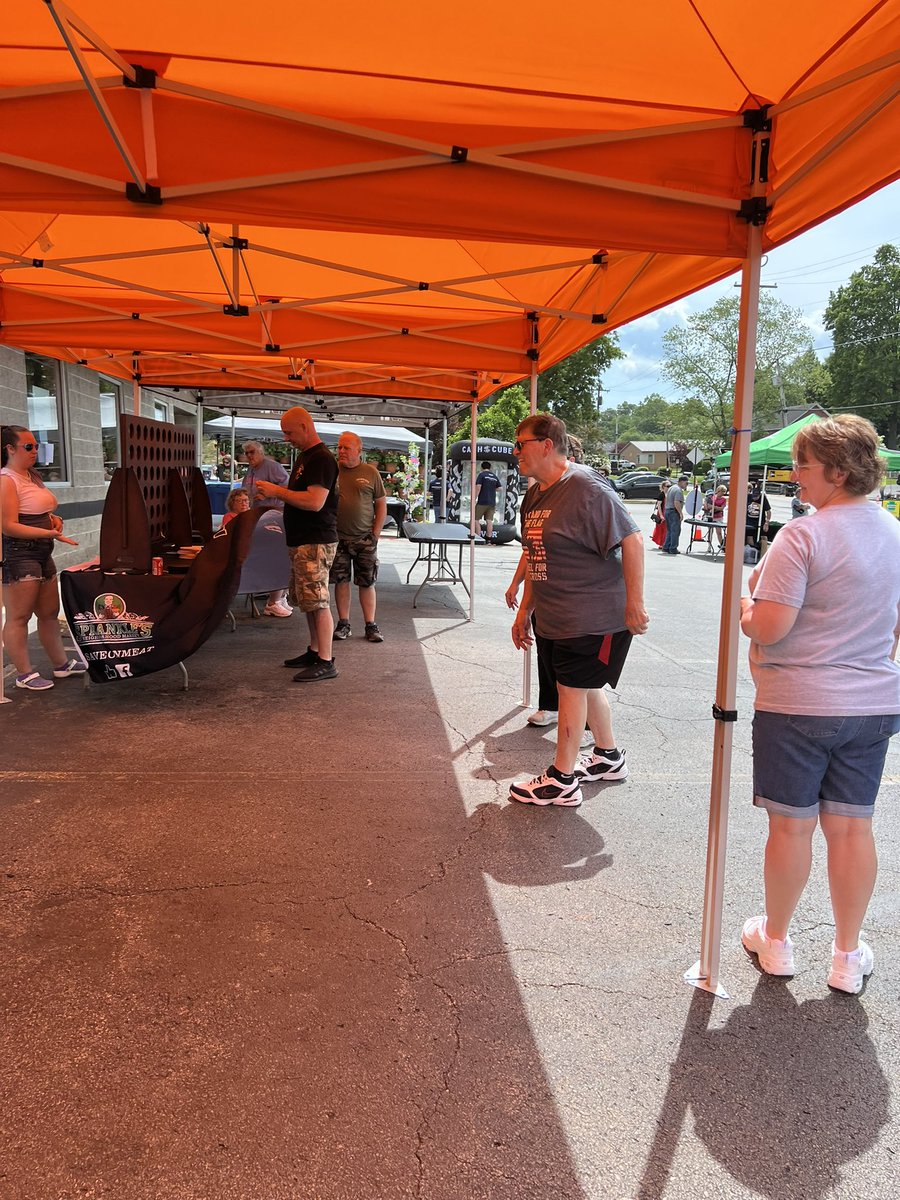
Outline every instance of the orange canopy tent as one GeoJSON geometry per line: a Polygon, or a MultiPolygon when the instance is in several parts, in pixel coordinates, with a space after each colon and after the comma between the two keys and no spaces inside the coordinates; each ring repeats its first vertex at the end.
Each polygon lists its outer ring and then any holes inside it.
{"type": "Polygon", "coordinates": [[[145,9],[99,1],[8,0],[0,56],[0,339],[131,375],[135,348],[148,354],[141,379],[208,387],[217,361],[224,386],[254,387],[245,359],[259,358],[259,387],[484,398],[502,384],[546,367],[594,337],[740,268],[753,221],[761,222],[764,250],[896,177],[898,0],[874,3],[795,0],[772,33],[728,0],[641,0],[618,13],[572,2],[550,20],[538,4],[460,2],[445,13],[405,0],[374,7],[352,1],[301,24],[295,6],[276,0],[258,15],[237,4],[162,0],[145,9]]]}
{"type": "Polygon", "coordinates": [[[57,0],[6,0],[0,60],[0,340],[139,375],[145,357],[158,382],[271,379],[302,388],[470,397],[475,435],[477,400],[514,378],[535,373],[602,333],[739,269],[743,272],[731,529],[726,560],[703,931],[694,983],[717,991],[741,575],[739,515],[744,508],[761,254],[899,176],[900,0],[797,0],[764,17],[730,0],[636,0],[617,9],[574,0],[551,13],[533,0],[462,0],[444,9],[404,0],[374,6],[354,0],[307,14],[280,0],[252,12],[231,0],[159,1],[143,8],[102,0],[76,0],[77,12],[57,0]]]}

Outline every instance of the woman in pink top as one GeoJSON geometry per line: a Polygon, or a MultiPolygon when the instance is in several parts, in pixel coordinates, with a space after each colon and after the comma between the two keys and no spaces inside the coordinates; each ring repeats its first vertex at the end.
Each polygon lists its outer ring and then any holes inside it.
{"type": "Polygon", "coordinates": [[[67,659],[59,628],[59,594],[52,552],[55,541],[78,545],[62,533],[63,521],[54,512],[58,504],[57,497],[44,484],[35,467],[39,443],[32,433],[20,426],[2,426],[0,461],[0,496],[2,504],[3,562],[2,575],[6,613],[3,634],[4,646],[17,669],[16,686],[28,690],[41,691],[54,687],[52,679],[43,678],[32,666],[28,645],[28,625],[33,614],[37,619],[38,635],[51,663],[53,677],[60,678],[86,673],[86,665],[79,659],[67,659]]]}

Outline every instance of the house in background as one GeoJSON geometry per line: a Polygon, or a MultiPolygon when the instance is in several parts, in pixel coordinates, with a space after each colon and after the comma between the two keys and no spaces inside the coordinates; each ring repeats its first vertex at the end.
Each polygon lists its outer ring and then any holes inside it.
{"type": "Polygon", "coordinates": [[[818,403],[808,405],[800,405],[788,406],[767,420],[762,429],[762,433],[758,436],[766,436],[790,425],[808,415],[813,414],[822,419],[830,417],[830,412],[818,403]]]}
{"type": "Polygon", "coordinates": [[[672,443],[664,441],[631,441],[624,444],[621,453],[621,457],[631,462],[636,466],[646,466],[652,471],[657,471],[667,466],[672,443]]]}

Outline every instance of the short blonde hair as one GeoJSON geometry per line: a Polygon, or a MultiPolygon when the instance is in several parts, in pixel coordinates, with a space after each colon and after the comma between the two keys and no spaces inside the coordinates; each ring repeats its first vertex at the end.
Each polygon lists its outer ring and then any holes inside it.
{"type": "Polygon", "coordinates": [[[797,433],[793,443],[793,454],[796,461],[805,464],[810,457],[823,464],[826,478],[831,483],[836,472],[846,472],[845,490],[852,495],[865,495],[875,489],[883,473],[883,461],[879,453],[879,436],[870,421],[855,415],[842,414],[835,417],[812,422],[797,433]]]}

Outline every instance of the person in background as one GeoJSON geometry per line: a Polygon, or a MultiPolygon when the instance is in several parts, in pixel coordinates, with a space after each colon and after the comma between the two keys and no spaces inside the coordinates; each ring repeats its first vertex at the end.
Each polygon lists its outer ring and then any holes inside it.
{"type": "Polygon", "coordinates": [[[310,640],[305,653],[283,661],[285,666],[301,668],[292,678],[297,683],[314,682],[337,677],[338,673],[332,654],[334,624],[330,606],[329,573],[337,547],[337,486],[338,466],[333,456],[322,443],[310,413],[299,405],[282,414],[281,424],[286,440],[299,451],[293,470],[286,487],[264,480],[256,481],[257,493],[268,499],[278,499],[284,502],[284,521],[286,540],[292,563],[292,587],[294,601],[306,615],[310,640]]]}
{"type": "Polygon", "coordinates": [[[678,546],[681,531],[684,506],[684,487],[688,482],[687,476],[681,474],[676,485],[670,486],[667,492],[665,502],[665,517],[667,529],[665,541],[661,552],[674,555],[680,553],[678,546]]]}
{"type": "Polygon", "coordinates": [[[666,496],[672,481],[663,478],[655,503],[654,511],[652,517],[654,528],[650,538],[661,551],[667,536],[667,526],[665,515],[666,496]]]}
{"type": "Polygon", "coordinates": [[[429,491],[434,523],[442,523],[444,519],[441,512],[443,488],[442,477],[442,470],[440,466],[436,466],[428,488],[429,491]]]}
{"type": "Polygon", "coordinates": [[[222,520],[222,528],[231,522],[239,513],[247,511],[251,508],[251,501],[250,494],[244,487],[232,489],[227,495],[225,504],[226,510],[222,520]]]}
{"type": "Polygon", "coordinates": [[[873,969],[874,953],[859,936],[878,872],[872,818],[890,737],[900,730],[900,667],[895,661],[900,633],[900,524],[867,498],[881,474],[875,427],[858,416],[843,415],[809,424],[793,440],[794,471],[801,499],[816,509],[806,519],[787,523],[749,579],[750,595],[742,598],[741,630],[750,638],[750,667],[756,689],[753,729],[753,803],[768,812],[768,836],[764,862],[765,913],[746,921],[741,941],[766,973],[788,977],[796,971],[789,926],[811,871],[813,834],[819,824],[825,837],[834,929],[828,985],[856,995],[873,969]]]}
{"type": "Polygon", "coordinates": [[[491,468],[490,462],[486,461],[481,464],[481,471],[476,479],[475,516],[477,526],[484,519],[486,526],[486,540],[488,545],[492,544],[493,528],[497,494],[502,485],[501,481],[491,468]]]}
{"type": "Polygon", "coordinates": [[[44,691],[54,687],[53,679],[42,677],[31,663],[28,644],[28,625],[32,616],[36,616],[38,636],[50,662],[54,679],[83,674],[88,669],[82,660],[68,658],[62,642],[58,618],[60,604],[56,569],[52,556],[55,541],[74,546],[79,544],[63,534],[63,521],[54,511],[58,506],[57,496],[46,487],[35,467],[38,455],[38,439],[24,427],[11,425],[0,430],[0,499],[2,507],[3,561],[2,565],[5,611],[2,642],[17,671],[15,682],[17,688],[33,691],[44,691]]]}
{"type": "Polygon", "coordinates": [[[810,505],[806,504],[800,499],[799,494],[795,492],[791,500],[791,519],[803,517],[809,514],[810,510],[810,505]]]}
{"type": "Polygon", "coordinates": [[[761,548],[761,543],[768,533],[771,508],[768,498],[762,491],[761,481],[750,479],[748,486],[745,528],[745,544],[754,548],[759,555],[761,548]]]}
{"type": "MultiPolygon", "coordinates": [[[[248,463],[248,469],[241,483],[241,488],[246,491],[251,501],[251,507],[276,507],[283,510],[284,504],[276,499],[267,500],[257,494],[257,485],[259,481],[266,481],[281,486],[286,485],[289,477],[287,470],[273,459],[265,455],[262,445],[258,441],[252,440],[243,444],[243,450],[248,463]]],[[[268,600],[263,610],[263,615],[281,618],[289,618],[294,611],[287,601],[286,589],[275,589],[269,593],[268,600]]]]}
{"type": "MultiPolygon", "coordinates": [[[[728,500],[727,487],[723,484],[719,484],[713,494],[711,502],[711,520],[722,526],[725,522],[725,514],[728,500]]],[[[724,530],[717,528],[715,531],[720,548],[724,543],[724,530]]]]}
{"type": "Polygon", "coordinates": [[[376,467],[362,461],[363,442],[354,432],[343,432],[338,439],[338,501],[337,522],[338,546],[329,576],[334,586],[338,620],[334,636],[342,641],[351,636],[350,613],[351,576],[358,589],[359,603],[364,617],[366,641],[380,644],[384,639],[376,620],[376,595],[375,586],[378,570],[378,543],[387,513],[387,502],[381,476],[376,467]]]}

